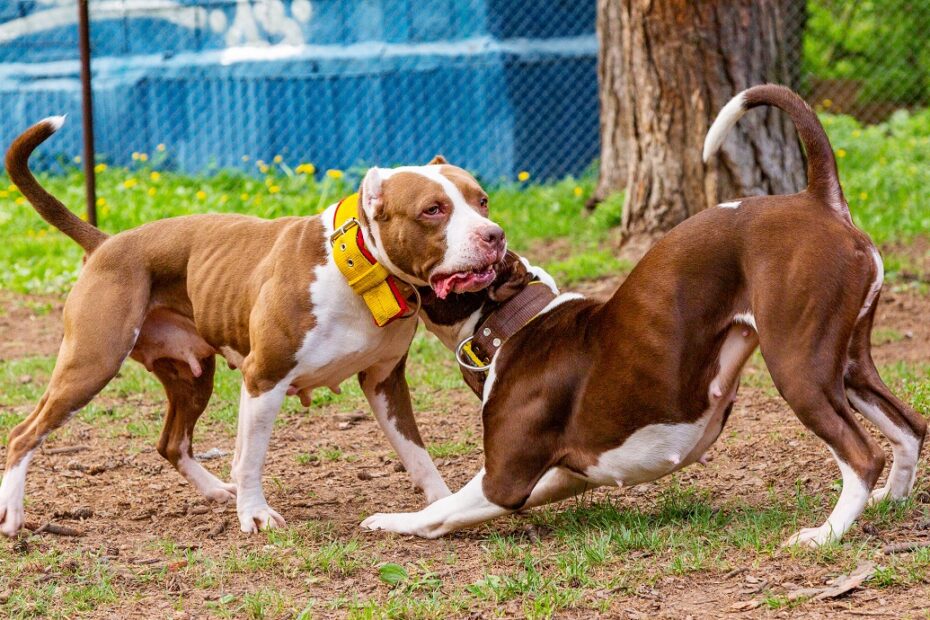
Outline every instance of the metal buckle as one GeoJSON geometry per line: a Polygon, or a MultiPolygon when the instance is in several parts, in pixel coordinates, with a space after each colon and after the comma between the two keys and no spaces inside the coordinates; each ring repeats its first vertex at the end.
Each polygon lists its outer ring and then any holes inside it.
{"type": "Polygon", "coordinates": [[[471,361],[478,363],[482,363],[473,352],[470,346],[474,336],[469,336],[460,342],[456,349],[455,355],[457,363],[463,368],[476,372],[488,372],[491,365],[476,366],[462,359],[462,353],[465,352],[471,361]]]}
{"type": "Polygon", "coordinates": [[[347,232],[352,226],[360,226],[359,221],[355,218],[348,218],[339,228],[335,230],[331,234],[329,238],[331,244],[335,246],[336,239],[347,232]]]}

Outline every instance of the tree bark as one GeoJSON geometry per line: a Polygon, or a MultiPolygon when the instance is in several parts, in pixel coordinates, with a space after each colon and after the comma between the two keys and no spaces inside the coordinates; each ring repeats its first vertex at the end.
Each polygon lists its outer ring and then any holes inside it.
{"type": "Polygon", "coordinates": [[[600,177],[596,197],[627,188],[621,227],[621,242],[628,256],[640,256],[659,236],[696,212],[727,199],[748,195],[792,193],[804,187],[804,161],[794,128],[786,115],[775,109],[754,110],[741,121],[714,160],[705,165],[701,158],[704,137],[718,111],[738,92],[757,83],[773,82],[795,85],[801,37],[793,30],[803,23],[804,0],[598,0],[599,64],[602,144],[600,177]]]}

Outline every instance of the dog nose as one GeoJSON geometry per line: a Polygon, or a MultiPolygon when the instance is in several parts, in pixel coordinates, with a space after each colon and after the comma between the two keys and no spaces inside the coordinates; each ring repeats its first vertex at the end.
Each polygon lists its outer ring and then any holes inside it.
{"type": "Polygon", "coordinates": [[[480,231],[481,238],[487,245],[493,248],[498,248],[502,246],[504,241],[505,235],[504,230],[499,226],[495,224],[486,227],[480,231]]]}

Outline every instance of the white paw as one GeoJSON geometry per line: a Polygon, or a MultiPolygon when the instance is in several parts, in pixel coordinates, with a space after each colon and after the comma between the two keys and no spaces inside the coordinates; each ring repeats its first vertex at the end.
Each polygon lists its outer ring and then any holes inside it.
{"type": "Polygon", "coordinates": [[[258,506],[241,508],[238,510],[241,532],[252,534],[267,529],[282,528],[286,526],[286,522],[282,516],[265,504],[258,506]]]}
{"type": "Polygon", "coordinates": [[[374,531],[381,530],[403,534],[415,534],[411,527],[411,513],[377,513],[370,516],[363,521],[361,525],[362,528],[374,531]]]}
{"type": "Polygon", "coordinates": [[[5,502],[0,503],[0,533],[8,537],[13,537],[17,535],[24,523],[24,510],[22,502],[17,502],[10,499],[5,502]]]}
{"type": "Polygon", "coordinates": [[[235,484],[218,482],[219,483],[211,488],[203,490],[204,496],[213,501],[221,504],[235,501],[237,492],[235,484]]]}
{"type": "Polygon", "coordinates": [[[832,532],[829,527],[822,526],[817,528],[807,528],[803,529],[792,536],[783,544],[784,547],[791,546],[806,546],[810,548],[816,548],[825,544],[833,540],[832,532]]]}

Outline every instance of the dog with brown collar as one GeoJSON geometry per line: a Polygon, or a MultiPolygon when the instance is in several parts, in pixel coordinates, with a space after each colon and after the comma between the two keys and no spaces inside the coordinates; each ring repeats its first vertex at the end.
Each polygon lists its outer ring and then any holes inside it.
{"type": "Polygon", "coordinates": [[[164,384],[169,406],[158,449],[201,494],[216,501],[236,500],[240,527],[245,532],[284,525],[284,519],[267,504],[260,479],[275,416],[287,394],[296,394],[309,406],[311,389],[323,386],[336,390],[342,381],[356,374],[374,414],[413,480],[430,503],[450,493],[423,445],[413,414],[404,372],[406,355],[417,325],[417,309],[408,299],[418,285],[432,289],[440,296],[482,289],[492,283],[506,248],[503,230],[487,217],[487,194],[470,174],[438,157],[425,166],[369,169],[357,194],[325,210],[321,215],[267,220],[240,215],[196,215],[160,220],[110,236],[75,216],[36,182],[27,165],[31,152],[62,125],[64,117],[53,117],[34,125],[13,143],[5,160],[9,176],[44,219],[76,241],[86,252],[85,265],[64,306],[64,339],[47,389],[34,411],[10,433],[0,496],[0,532],[13,537],[23,525],[25,479],[29,464],[40,443],[106,386],[129,356],[142,363],[164,384]],[[211,395],[217,353],[243,373],[232,485],[221,481],[193,459],[192,432],[211,395]]]}
{"type": "Polygon", "coordinates": [[[652,481],[698,461],[719,436],[734,403],[742,367],[758,346],[777,388],[804,425],[825,442],[838,463],[844,484],[838,502],[824,524],[795,533],[786,543],[816,546],[840,539],[871,500],[904,499],[912,489],[927,422],[894,396],[880,378],[870,355],[870,334],[883,279],[883,261],[869,237],[854,226],[840,185],[832,148],[818,118],[802,99],[787,88],[763,84],[740,93],[724,107],[708,133],[704,150],[705,162],[716,152],[727,132],[748,109],[773,105],[790,114],[808,155],[808,188],[797,195],[744,197],[698,213],[668,233],[643,258],[611,298],[603,303],[570,294],[555,297],[528,323],[507,339],[493,336],[480,309],[455,314],[455,299],[431,299],[423,310],[445,326],[447,343],[459,338],[463,365],[487,375],[482,384],[485,468],[458,492],[414,513],[372,515],[363,522],[362,527],[433,538],[522,509],[556,501],[602,484],[623,487],[652,481]],[[885,486],[874,489],[886,462],[882,450],[856,419],[855,411],[874,424],[892,445],[893,461],[885,486]],[[491,338],[491,349],[474,356],[471,343],[480,336],[491,338]]]}

